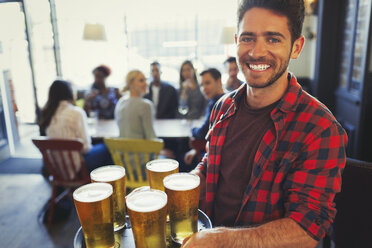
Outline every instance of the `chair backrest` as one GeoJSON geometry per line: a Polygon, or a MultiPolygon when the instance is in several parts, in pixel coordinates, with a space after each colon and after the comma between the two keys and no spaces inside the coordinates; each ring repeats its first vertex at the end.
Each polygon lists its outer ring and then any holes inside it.
{"type": "Polygon", "coordinates": [[[104,141],[109,150],[115,164],[120,165],[124,167],[126,171],[126,187],[130,189],[148,185],[146,170],[146,163],[153,159],[157,159],[160,152],[163,147],[163,140],[149,140],[137,139],[115,138],[105,138],[104,141]]]}
{"type": "Polygon", "coordinates": [[[372,243],[372,167],[372,163],[347,158],[346,165],[342,175],[342,183],[341,192],[336,195],[335,200],[337,212],[333,225],[333,233],[332,238],[337,246],[338,247],[371,247],[372,243]]]}
{"type": "Polygon", "coordinates": [[[45,137],[38,137],[31,140],[38,148],[42,154],[44,163],[47,167],[49,172],[52,176],[52,183],[63,186],[71,186],[69,187],[78,186],[90,182],[90,178],[87,172],[82,154],[83,144],[79,139],[57,139],[45,137]]]}

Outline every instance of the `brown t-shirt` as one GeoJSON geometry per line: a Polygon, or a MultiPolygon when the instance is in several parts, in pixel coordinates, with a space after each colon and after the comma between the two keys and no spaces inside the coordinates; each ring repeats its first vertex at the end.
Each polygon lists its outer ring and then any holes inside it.
{"type": "Polygon", "coordinates": [[[224,143],[222,149],[221,160],[218,183],[215,197],[213,222],[215,226],[233,226],[241,205],[243,195],[251,177],[253,163],[255,155],[263,136],[274,124],[270,117],[270,113],[278,103],[278,101],[268,106],[261,109],[253,109],[248,106],[245,96],[242,96],[238,105],[237,113],[231,118],[224,143]]]}

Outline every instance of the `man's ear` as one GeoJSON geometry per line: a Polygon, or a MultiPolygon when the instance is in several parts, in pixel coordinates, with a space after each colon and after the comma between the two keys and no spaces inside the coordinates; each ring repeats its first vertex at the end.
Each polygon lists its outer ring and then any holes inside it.
{"type": "Polygon", "coordinates": [[[292,47],[291,58],[292,59],[297,59],[299,56],[303,48],[305,41],[305,39],[303,35],[302,35],[295,41],[294,42],[292,47]]]}
{"type": "Polygon", "coordinates": [[[235,36],[235,43],[237,46],[237,39],[238,41],[237,35],[236,33],[235,36]]]}

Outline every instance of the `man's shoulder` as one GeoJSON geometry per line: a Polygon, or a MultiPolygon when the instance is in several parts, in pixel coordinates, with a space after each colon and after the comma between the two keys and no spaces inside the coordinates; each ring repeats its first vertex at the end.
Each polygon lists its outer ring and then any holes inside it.
{"type": "Polygon", "coordinates": [[[161,85],[162,87],[167,89],[171,89],[175,90],[175,87],[168,82],[164,81],[161,81],[161,85]]]}
{"type": "Polygon", "coordinates": [[[340,134],[344,133],[342,126],[340,124],[329,109],[322,103],[317,99],[309,94],[305,91],[303,91],[298,105],[296,109],[296,118],[295,116],[297,122],[304,122],[307,124],[303,127],[310,133],[315,133],[322,132],[328,129],[338,129],[340,134]]]}
{"type": "Polygon", "coordinates": [[[237,90],[236,90],[229,92],[226,93],[220,96],[216,101],[215,105],[219,107],[217,108],[226,108],[230,107],[231,103],[232,105],[234,101],[235,101],[237,96],[242,94],[237,89],[237,90]]]}

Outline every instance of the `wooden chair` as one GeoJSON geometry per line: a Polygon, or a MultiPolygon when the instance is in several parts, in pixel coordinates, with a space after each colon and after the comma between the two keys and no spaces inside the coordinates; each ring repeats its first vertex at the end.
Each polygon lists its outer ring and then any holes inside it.
{"type": "Polygon", "coordinates": [[[52,186],[52,194],[50,199],[50,203],[48,217],[48,225],[51,226],[55,206],[67,193],[71,193],[71,190],[90,182],[90,178],[85,166],[83,157],[82,156],[83,143],[77,139],[55,139],[44,137],[39,137],[32,139],[32,141],[42,154],[43,160],[50,174],[49,179],[52,186]],[[66,190],[61,194],[57,196],[57,188],[62,186],[66,190]]]}
{"type": "Polygon", "coordinates": [[[196,155],[199,163],[200,160],[201,162],[203,152],[205,152],[206,146],[207,141],[203,139],[199,139],[192,137],[190,139],[190,143],[189,143],[191,148],[195,149],[197,153],[196,155]]]}
{"type": "Polygon", "coordinates": [[[112,157],[115,164],[120,165],[124,167],[126,171],[126,187],[130,190],[138,187],[150,185],[148,183],[146,171],[146,163],[153,159],[157,159],[159,154],[163,147],[163,140],[147,140],[137,139],[115,138],[105,138],[104,141],[111,154],[112,157]]]}
{"type": "Polygon", "coordinates": [[[335,200],[337,212],[333,225],[333,231],[331,239],[335,242],[336,246],[341,248],[346,247],[371,247],[372,243],[372,167],[372,163],[347,158],[346,165],[342,175],[342,181],[341,192],[336,195],[335,200]]]}

